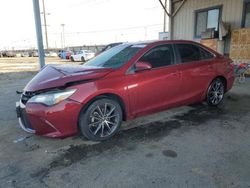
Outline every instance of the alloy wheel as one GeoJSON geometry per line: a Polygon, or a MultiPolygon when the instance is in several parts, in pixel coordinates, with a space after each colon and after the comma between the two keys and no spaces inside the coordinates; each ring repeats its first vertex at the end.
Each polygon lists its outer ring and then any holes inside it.
{"type": "Polygon", "coordinates": [[[116,106],[113,104],[109,103],[105,103],[103,104],[97,105],[92,111],[90,114],[88,122],[89,122],[88,125],[89,131],[95,136],[101,138],[107,137],[111,135],[116,130],[119,125],[120,119],[121,118],[116,106]]]}
{"type": "Polygon", "coordinates": [[[219,79],[217,79],[213,81],[209,88],[207,96],[207,100],[209,104],[215,106],[219,104],[222,100],[224,96],[224,86],[223,82],[219,79]]]}

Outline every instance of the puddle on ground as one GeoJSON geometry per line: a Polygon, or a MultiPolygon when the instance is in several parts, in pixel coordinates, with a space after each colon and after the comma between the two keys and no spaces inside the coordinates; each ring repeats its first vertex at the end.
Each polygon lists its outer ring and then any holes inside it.
{"type": "Polygon", "coordinates": [[[175,151],[171,150],[164,150],[163,149],[162,154],[167,157],[176,158],[177,157],[177,153],[175,151]]]}

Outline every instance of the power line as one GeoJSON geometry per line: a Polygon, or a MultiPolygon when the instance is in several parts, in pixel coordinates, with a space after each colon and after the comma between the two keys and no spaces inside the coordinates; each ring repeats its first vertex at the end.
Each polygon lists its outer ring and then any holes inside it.
{"type": "MultiPolygon", "coordinates": [[[[77,34],[85,34],[94,33],[105,32],[120,31],[126,30],[137,29],[144,29],[149,27],[162,26],[162,24],[152,24],[150,25],[145,25],[130,27],[119,28],[107,29],[99,30],[85,31],[69,32],[65,33],[66,35],[77,34]]],[[[61,34],[56,32],[54,33],[49,33],[52,34],[61,34]]]]}
{"type": "Polygon", "coordinates": [[[48,27],[46,20],[46,16],[50,14],[46,13],[45,9],[45,5],[44,0],[42,0],[43,6],[43,12],[42,12],[44,20],[45,33],[46,45],[47,51],[49,49],[48,40],[47,25],[48,27]]]}

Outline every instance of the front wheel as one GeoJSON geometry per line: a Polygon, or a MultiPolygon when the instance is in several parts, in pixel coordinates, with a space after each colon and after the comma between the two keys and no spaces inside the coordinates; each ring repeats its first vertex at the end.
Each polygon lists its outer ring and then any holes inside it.
{"type": "Polygon", "coordinates": [[[207,99],[206,99],[208,104],[211,106],[215,106],[219,105],[222,100],[223,100],[225,91],[225,87],[223,81],[220,79],[218,78],[214,80],[213,81],[210,85],[207,92],[207,99]]]}
{"type": "Polygon", "coordinates": [[[106,140],[114,135],[119,129],[121,125],[122,121],[122,110],[119,104],[119,103],[114,100],[106,98],[105,98],[94,101],[86,110],[82,111],[79,118],[79,125],[81,132],[87,139],[95,141],[101,141],[106,140]]]}

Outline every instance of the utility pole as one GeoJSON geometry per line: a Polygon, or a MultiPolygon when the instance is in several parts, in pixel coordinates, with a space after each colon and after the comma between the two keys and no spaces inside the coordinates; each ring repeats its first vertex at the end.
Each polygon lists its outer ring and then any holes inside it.
{"type": "Polygon", "coordinates": [[[161,0],[158,0],[160,3],[165,12],[169,18],[168,28],[169,36],[169,40],[172,40],[173,38],[173,20],[175,16],[185,3],[188,0],[179,0],[174,2],[173,0],[167,0],[168,7],[168,11],[166,6],[166,2],[165,0],[165,5],[163,4],[161,0]],[[173,8],[173,4],[177,2],[180,2],[180,4],[174,11],[173,8]]]}
{"type": "MultiPolygon", "coordinates": [[[[163,28],[163,32],[166,32],[166,19],[167,15],[164,9],[164,15],[163,28]]],[[[166,9],[167,6],[167,0],[165,0],[165,1],[164,5],[166,9]]]]}
{"type": "Polygon", "coordinates": [[[49,49],[48,40],[47,25],[46,18],[46,14],[47,16],[45,9],[45,5],[44,0],[42,0],[43,6],[43,14],[42,12],[44,20],[45,33],[46,45],[47,51],[49,49]]]}
{"type": "Polygon", "coordinates": [[[44,55],[43,42],[42,32],[41,23],[40,13],[39,0],[33,0],[33,6],[35,22],[36,30],[37,42],[39,57],[40,68],[42,69],[45,65],[44,55]]]}
{"type": "MultiPolygon", "coordinates": [[[[169,36],[169,40],[172,40],[173,38],[173,16],[174,18],[173,9],[172,11],[173,4],[172,0],[168,0],[168,6],[169,10],[168,8],[169,13],[171,16],[169,18],[168,28],[169,36]]],[[[183,0],[183,4],[185,1],[186,0],[183,0]]],[[[177,11],[176,12],[177,14],[177,11]]]]}
{"type": "Polygon", "coordinates": [[[64,30],[65,24],[61,24],[62,28],[61,39],[62,48],[66,47],[65,46],[65,35],[64,30]]]}

